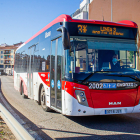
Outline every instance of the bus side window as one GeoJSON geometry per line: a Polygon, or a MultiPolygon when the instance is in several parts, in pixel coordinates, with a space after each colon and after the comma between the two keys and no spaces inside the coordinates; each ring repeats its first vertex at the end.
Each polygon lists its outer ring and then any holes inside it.
{"type": "Polygon", "coordinates": [[[50,55],[51,43],[49,41],[51,40],[47,39],[46,40],[40,43],[39,45],[40,49],[39,54],[40,59],[39,57],[40,61],[40,66],[39,70],[44,72],[45,71],[49,71],[50,69],[50,55]],[[45,70],[44,68],[45,65],[45,70]]]}

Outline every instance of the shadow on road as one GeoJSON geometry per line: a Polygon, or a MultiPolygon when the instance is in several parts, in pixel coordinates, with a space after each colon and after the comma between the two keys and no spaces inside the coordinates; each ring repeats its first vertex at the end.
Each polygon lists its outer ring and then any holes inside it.
{"type": "MultiPolygon", "coordinates": [[[[11,106],[12,109],[18,114],[20,118],[24,120],[26,124],[30,129],[34,131],[39,135],[45,140],[48,139],[52,139],[42,131],[45,130],[54,131],[54,133],[55,135],[55,132],[66,133],[66,137],[64,139],[63,136],[62,134],[62,138],[54,138],[58,140],[64,140],[62,139],[74,140],[85,139],[85,140],[89,139],[98,140],[105,140],[103,139],[112,140],[120,139],[119,140],[123,139],[132,140],[140,140],[140,114],[131,114],[111,115],[93,116],[73,117],[65,116],[61,117],[65,120],[65,118],[69,120],[74,122],[73,129],[72,131],[68,131],[64,129],[58,129],[60,128],[54,129],[52,129],[36,125],[31,121],[23,115],[17,110],[11,106]],[[82,127],[89,128],[87,129],[82,129],[85,130],[87,131],[85,132],[81,130],[81,131],[75,129],[75,127],[77,123],[80,128],[80,126],[82,127]],[[72,137],[73,136],[69,137],[69,134],[76,134],[76,136],[72,137]],[[82,137],[78,137],[77,134],[82,135],[82,137]]],[[[58,114],[58,116],[54,116],[59,118],[59,114],[62,115],[54,111],[49,113],[54,114],[58,114]]]]}
{"type": "Polygon", "coordinates": [[[128,133],[127,137],[125,134],[120,134],[122,135],[104,135],[106,136],[100,135],[95,135],[80,137],[66,138],[56,138],[56,140],[139,140],[140,138],[139,136],[129,135],[128,133]]]}
{"type": "MultiPolygon", "coordinates": [[[[78,132],[74,131],[75,127],[74,129],[73,127],[73,131],[69,131],[52,129],[47,128],[39,126],[41,129],[59,132],[64,133],[81,135],[85,135],[81,137],[76,137],[54,138],[57,140],[79,140],[89,140],[87,139],[94,140],[120,140],[124,139],[131,140],[140,140],[140,119],[134,118],[130,116],[124,115],[101,115],[103,116],[98,116],[74,117],[64,116],[67,118],[81,125],[82,126],[89,128],[96,131],[95,134],[88,132],[78,132]],[[111,131],[111,135],[110,133],[111,131]]],[[[134,114],[129,114],[132,115],[134,114]]]]}
{"type": "Polygon", "coordinates": [[[30,132],[31,135],[37,140],[41,138],[41,140],[52,140],[52,138],[50,137],[45,133],[41,130],[42,129],[38,127],[31,121],[22,114],[11,105],[4,96],[2,91],[1,88],[1,79],[0,82],[0,90],[2,98],[2,99],[0,97],[0,103],[14,116],[15,114],[13,115],[12,113],[14,112],[15,113],[19,116],[21,120],[16,120],[29,132],[30,132]],[[11,110],[8,110],[7,106],[5,106],[5,105],[4,101],[5,102],[10,106],[11,110]],[[5,100],[2,100],[3,98],[5,100]],[[24,124],[23,122],[24,119],[24,124]],[[22,120],[22,122],[20,121],[22,120]]]}
{"type": "MultiPolygon", "coordinates": [[[[120,139],[124,138],[125,139],[129,139],[134,140],[132,139],[137,139],[139,140],[140,138],[140,114],[123,114],[119,115],[107,115],[95,116],[71,117],[66,117],[69,119],[81,125],[91,129],[103,131],[108,131],[115,132],[115,134],[113,135],[106,135],[106,133],[104,137],[103,135],[101,136],[99,135],[97,136],[102,138],[100,139],[120,139]],[[139,116],[139,118],[134,117],[134,115],[135,115],[139,116]],[[116,136],[116,132],[121,134],[117,134],[116,136]]],[[[84,139],[91,138],[92,140],[93,136],[86,136],[88,137],[84,137],[84,139]]],[[[96,140],[95,134],[94,137],[96,140]]],[[[91,135],[93,134],[89,134],[87,135],[91,135]]],[[[78,139],[80,138],[75,138],[78,139]]]]}

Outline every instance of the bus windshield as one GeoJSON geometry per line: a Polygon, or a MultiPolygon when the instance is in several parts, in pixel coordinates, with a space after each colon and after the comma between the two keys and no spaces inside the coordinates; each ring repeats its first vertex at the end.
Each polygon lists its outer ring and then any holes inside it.
{"type": "Polygon", "coordinates": [[[70,40],[71,44],[70,49],[66,50],[66,64],[65,71],[67,76],[68,73],[68,75],[72,73],[74,74],[78,73],[92,73],[100,71],[103,72],[127,72],[129,71],[134,72],[136,69],[136,52],[137,48],[136,44],[134,40],[117,39],[99,38],[89,38],[75,37],[71,37],[70,40]]]}

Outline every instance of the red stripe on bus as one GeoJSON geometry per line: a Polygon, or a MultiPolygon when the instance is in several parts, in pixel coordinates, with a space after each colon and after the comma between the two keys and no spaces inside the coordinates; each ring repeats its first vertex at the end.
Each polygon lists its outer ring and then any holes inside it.
{"type": "Polygon", "coordinates": [[[68,21],[72,19],[69,15],[63,15],[65,14],[62,15],[58,17],[47,25],[33,36],[28,40],[24,43],[26,44],[33,39],[43,32],[49,28],[53,25],[59,22],[63,22],[65,18],[65,21],[68,21]]]}
{"type": "Polygon", "coordinates": [[[50,72],[38,72],[39,77],[40,77],[44,84],[48,86],[49,88],[50,86],[50,72]]]}
{"type": "Polygon", "coordinates": [[[140,98],[140,85],[138,88],[137,98],[136,99],[135,106],[139,104],[140,98]]]}
{"type": "Polygon", "coordinates": [[[36,37],[43,32],[49,28],[53,25],[60,22],[63,22],[65,18],[66,23],[67,22],[71,22],[86,23],[98,24],[105,25],[120,26],[127,27],[138,28],[137,24],[134,22],[127,20],[120,21],[116,23],[116,22],[103,21],[93,20],[89,20],[79,19],[81,20],[77,19],[72,19],[71,16],[63,14],[64,15],[61,15],[55,19],[47,25],[33,36],[24,43],[26,44],[36,37]]]}
{"type": "Polygon", "coordinates": [[[76,99],[77,99],[75,92],[75,90],[77,90],[84,91],[86,96],[86,97],[89,107],[93,108],[92,98],[91,97],[88,86],[83,85],[71,82],[66,81],[62,81],[62,90],[66,89],[65,90],[66,92],[76,99]]]}

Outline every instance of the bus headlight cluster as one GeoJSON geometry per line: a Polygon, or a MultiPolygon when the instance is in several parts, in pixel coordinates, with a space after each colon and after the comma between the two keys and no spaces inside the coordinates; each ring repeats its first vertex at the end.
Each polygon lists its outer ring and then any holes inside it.
{"type": "Polygon", "coordinates": [[[87,100],[85,94],[85,92],[84,91],[76,90],[75,89],[76,96],[79,103],[80,104],[85,105],[83,106],[88,106],[87,100]]]}

